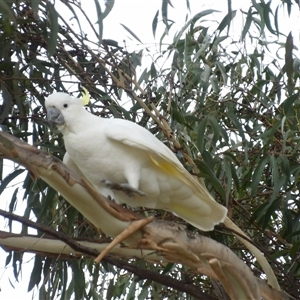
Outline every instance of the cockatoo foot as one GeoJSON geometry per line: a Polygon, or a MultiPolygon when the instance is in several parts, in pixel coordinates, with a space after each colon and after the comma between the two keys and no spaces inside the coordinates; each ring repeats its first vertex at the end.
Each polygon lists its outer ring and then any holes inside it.
{"type": "Polygon", "coordinates": [[[102,180],[101,182],[105,184],[107,188],[109,188],[113,190],[118,190],[123,192],[130,197],[132,197],[135,195],[133,194],[138,194],[140,196],[145,196],[147,195],[143,192],[137,189],[126,183],[118,184],[120,183],[115,183],[111,181],[107,180],[102,180]]]}

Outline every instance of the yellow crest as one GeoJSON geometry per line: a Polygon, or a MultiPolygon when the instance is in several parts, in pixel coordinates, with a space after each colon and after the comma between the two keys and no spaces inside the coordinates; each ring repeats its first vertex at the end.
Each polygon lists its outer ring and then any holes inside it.
{"type": "Polygon", "coordinates": [[[81,93],[82,97],[81,96],[82,105],[84,106],[88,104],[90,100],[90,95],[88,91],[85,87],[82,87],[83,92],[81,93]]]}

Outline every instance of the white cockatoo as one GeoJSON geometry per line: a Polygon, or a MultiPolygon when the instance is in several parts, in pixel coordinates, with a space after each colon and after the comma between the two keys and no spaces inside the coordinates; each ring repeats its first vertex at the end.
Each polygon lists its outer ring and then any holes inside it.
{"type": "Polygon", "coordinates": [[[87,90],[82,99],[72,97],[65,93],[57,93],[50,95],[46,100],[47,116],[50,126],[56,126],[63,135],[67,152],[64,157],[64,162],[74,171],[89,180],[92,185],[104,196],[109,196],[119,202],[125,203],[133,207],[141,206],[167,210],[172,212],[201,230],[208,231],[213,229],[214,225],[224,221],[225,226],[237,232],[236,236],[255,256],[265,272],[269,283],[273,288],[280,290],[279,286],[273,271],[263,254],[250,242],[248,236],[226,216],[227,209],[216,202],[203,185],[194,177],[188,173],[172,151],[146,129],[132,122],[120,119],[106,119],[95,116],[86,111],[84,107],[89,101],[87,90]]]}
{"type": "Polygon", "coordinates": [[[171,211],[189,223],[202,230],[207,231],[212,230],[216,224],[224,221],[227,213],[227,209],[215,201],[205,188],[198,180],[188,173],[172,151],[146,129],[132,122],[121,119],[107,119],[96,116],[88,112],[84,107],[88,95],[81,99],[72,97],[65,93],[58,92],[50,95],[46,100],[47,117],[50,125],[56,126],[63,135],[65,146],[67,152],[64,158],[64,162],[77,173],[81,172],[102,195],[109,196],[119,202],[135,207],[139,206],[156,209],[161,209],[171,211]]]}

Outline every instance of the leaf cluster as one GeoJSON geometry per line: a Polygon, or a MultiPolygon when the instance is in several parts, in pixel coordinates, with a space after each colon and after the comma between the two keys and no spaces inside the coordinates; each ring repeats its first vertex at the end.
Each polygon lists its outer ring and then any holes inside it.
{"type": "MultiPolygon", "coordinates": [[[[293,37],[280,32],[279,15],[286,6],[289,14],[298,7],[290,1],[281,1],[286,5],[274,7],[271,2],[253,0],[248,11],[233,11],[228,0],[228,12],[213,30],[206,21],[218,11],[207,10],[196,13],[174,36],[172,42],[164,48],[165,32],[160,39],[160,48],[148,64],[148,49],[143,45],[135,51],[129,51],[113,40],[103,40],[101,26],[96,29],[90,24],[97,41],[91,40],[80,26],[82,17],[88,19],[78,1],[60,1],[70,12],[79,29],[75,30],[50,1],[0,1],[0,72],[2,99],[0,110],[0,123],[2,128],[52,154],[61,159],[65,153],[62,137],[50,131],[45,120],[44,100],[46,96],[55,91],[71,92],[79,96],[80,86],[85,86],[90,92],[92,100],[88,108],[92,114],[108,118],[125,118],[143,126],[169,145],[189,171],[204,179],[209,190],[217,201],[227,206],[231,217],[254,241],[266,255],[279,279],[281,287],[297,298],[300,292],[300,264],[299,155],[299,126],[300,110],[299,87],[299,59],[294,55],[293,37]],[[180,147],[166,139],[166,135],[157,124],[153,115],[163,118],[170,126],[174,138],[180,147]],[[244,17],[239,39],[231,38],[231,23],[239,13],[244,17]]],[[[40,284],[40,293],[50,298],[58,294],[63,298],[97,298],[99,294],[107,293],[107,299],[119,298],[126,293],[128,299],[154,297],[176,299],[185,295],[145,280],[140,281],[128,273],[121,273],[110,265],[93,266],[89,258],[78,261],[43,257],[36,255],[28,290],[40,284]],[[102,280],[108,272],[111,277],[102,280]]],[[[22,197],[27,203],[25,216],[75,237],[96,238],[99,234],[76,210],[68,205],[60,195],[40,181],[34,182],[28,173],[23,184],[22,197]]],[[[214,295],[214,289],[208,278],[197,278],[181,266],[153,266],[146,264],[145,268],[153,268],[181,280],[190,280],[210,295],[214,295]]],[[[229,246],[259,277],[260,273],[248,252],[220,226],[210,236],[229,246]]],[[[0,193],[24,170],[18,169],[2,179],[3,164],[2,160],[0,193]]],[[[169,32],[173,23],[168,17],[169,1],[162,1],[162,23],[169,32]]],[[[16,278],[18,273],[17,261],[23,259],[16,253],[9,253],[6,263],[13,263],[16,278]]],[[[9,210],[13,212],[21,192],[17,187],[11,195],[9,210]]],[[[159,10],[154,17],[152,28],[156,36],[159,17],[159,10]]],[[[104,14],[96,0],[99,21],[104,19],[111,7],[104,14]]],[[[164,213],[140,209],[146,214],[164,215],[164,213]]],[[[138,41],[134,31],[122,25],[138,41]]],[[[175,219],[169,213],[166,218],[175,219]]],[[[28,229],[23,225],[23,233],[28,229]]]]}

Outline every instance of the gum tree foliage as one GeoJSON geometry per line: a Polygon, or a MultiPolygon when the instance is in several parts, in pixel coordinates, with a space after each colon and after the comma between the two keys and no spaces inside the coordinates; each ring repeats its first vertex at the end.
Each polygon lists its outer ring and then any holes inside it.
{"type": "MultiPolygon", "coordinates": [[[[78,1],[60,1],[73,17],[73,27],[50,1],[1,1],[0,2],[0,72],[2,97],[0,109],[1,128],[49,153],[61,159],[65,151],[61,135],[49,130],[45,117],[44,101],[46,96],[55,91],[71,92],[78,97],[81,86],[87,87],[91,95],[91,102],[88,108],[92,113],[102,117],[128,119],[145,127],[168,145],[167,139],[136,99],[140,100],[155,114],[154,107],[169,124],[181,148],[173,150],[191,172],[193,168],[182,158],[186,152],[193,160],[211,193],[217,201],[228,207],[230,216],[254,241],[270,262],[282,288],[298,299],[300,292],[300,266],[299,157],[299,125],[300,111],[299,88],[299,62],[291,34],[282,34],[279,14],[284,12],[287,16],[299,9],[297,1],[282,1],[275,6],[271,2],[253,0],[246,11],[233,11],[228,0],[228,13],[214,26],[203,20],[213,19],[214,10],[191,11],[184,27],[174,35],[173,40],[167,47],[163,46],[166,32],[172,28],[173,22],[167,17],[171,2],[164,1],[154,17],[152,27],[154,36],[158,26],[165,26],[165,33],[156,37],[158,51],[152,55],[152,62],[142,62],[148,50],[142,43],[133,51],[129,51],[115,41],[102,39],[103,20],[112,8],[113,2],[101,3],[91,1],[97,10],[99,20],[97,24],[88,23],[96,38],[91,41],[82,26],[82,20],[89,21],[78,1]],[[240,35],[232,39],[232,22],[239,15],[243,16],[240,35]]],[[[181,265],[158,265],[132,260],[129,264],[145,270],[144,279],[105,262],[96,267],[90,258],[75,260],[69,258],[48,257],[38,253],[35,257],[28,290],[38,289],[43,298],[52,299],[57,296],[62,299],[77,298],[97,299],[103,295],[108,299],[143,299],[147,298],[193,299],[189,294],[147,278],[147,271],[155,271],[186,283],[191,283],[212,297],[217,297],[217,284],[205,276],[195,276],[192,271],[181,265]]],[[[98,238],[100,234],[54,190],[41,181],[35,181],[27,174],[21,187],[16,188],[10,196],[9,211],[13,212],[20,200],[28,203],[23,216],[73,237],[98,238]]],[[[261,272],[250,254],[220,224],[214,232],[204,233],[228,246],[260,277],[261,272]]],[[[25,174],[23,167],[18,167],[4,178],[2,160],[0,194],[9,186],[12,180],[25,174]]],[[[6,264],[13,266],[15,277],[18,278],[22,267],[22,254],[11,251],[7,255],[6,264]]],[[[141,213],[177,220],[172,214],[140,208],[141,213]]],[[[125,23],[124,28],[135,40],[139,41],[132,28],[128,28],[125,23]]],[[[23,224],[21,233],[26,234],[29,229],[23,224]]],[[[7,231],[12,231],[12,221],[8,221],[7,231]]]]}

